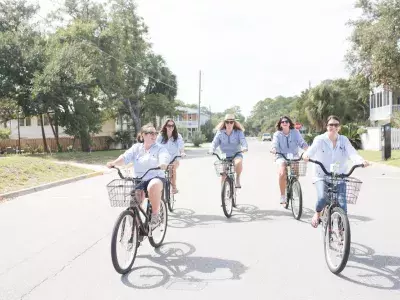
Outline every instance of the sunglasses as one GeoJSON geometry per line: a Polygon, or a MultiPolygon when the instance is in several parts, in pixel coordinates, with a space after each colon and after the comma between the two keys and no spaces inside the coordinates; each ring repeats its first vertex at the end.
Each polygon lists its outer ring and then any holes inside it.
{"type": "Polygon", "coordinates": [[[170,128],[174,128],[176,126],[173,124],[167,124],[166,127],[170,128]]]}
{"type": "Polygon", "coordinates": [[[328,124],[327,125],[327,126],[332,127],[336,127],[336,128],[340,126],[340,124],[338,123],[330,123],[328,124]]]}
{"type": "Polygon", "coordinates": [[[234,121],[225,121],[225,124],[234,124],[234,121]]]}
{"type": "Polygon", "coordinates": [[[289,123],[289,121],[287,120],[281,120],[280,124],[281,123],[289,123]]]}
{"type": "Polygon", "coordinates": [[[148,132],[144,132],[145,135],[150,135],[154,136],[158,134],[156,133],[158,132],[152,131],[148,132]]]}

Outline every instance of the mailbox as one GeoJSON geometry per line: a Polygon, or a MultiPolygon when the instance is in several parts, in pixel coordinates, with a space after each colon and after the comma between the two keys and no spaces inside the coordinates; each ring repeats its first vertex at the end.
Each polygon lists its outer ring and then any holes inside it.
{"type": "Polygon", "coordinates": [[[388,123],[381,126],[382,135],[381,133],[382,144],[382,148],[381,146],[382,152],[382,160],[386,160],[390,158],[391,156],[391,127],[390,123],[388,123]]]}

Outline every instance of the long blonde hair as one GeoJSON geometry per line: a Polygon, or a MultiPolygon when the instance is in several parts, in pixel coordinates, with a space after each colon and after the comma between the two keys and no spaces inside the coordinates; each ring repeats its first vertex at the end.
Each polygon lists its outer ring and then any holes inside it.
{"type": "MultiPolygon", "coordinates": [[[[234,123],[233,130],[239,130],[244,132],[245,130],[242,124],[239,122],[235,120],[234,119],[234,123]]],[[[226,129],[225,120],[221,121],[215,128],[217,130],[219,130],[226,129]]]]}

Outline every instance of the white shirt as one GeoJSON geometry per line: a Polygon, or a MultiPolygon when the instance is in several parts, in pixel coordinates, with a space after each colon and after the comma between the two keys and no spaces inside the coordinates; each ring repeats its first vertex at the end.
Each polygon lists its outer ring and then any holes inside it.
{"type": "MultiPolygon", "coordinates": [[[[170,156],[166,148],[156,143],[153,144],[147,152],[144,148],[144,143],[136,143],[129,149],[123,154],[125,165],[133,161],[134,177],[140,177],[144,175],[149,169],[157,167],[162,164],[169,164],[170,156]]],[[[157,177],[165,178],[165,172],[162,170],[151,170],[143,179],[144,181],[157,177]]]]}
{"type": "MultiPolygon", "coordinates": [[[[320,161],[328,172],[330,171],[330,165],[337,163],[339,164],[339,168],[338,173],[342,174],[347,172],[347,163],[350,158],[354,164],[362,164],[364,160],[358,153],[352,145],[347,137],[342,135],[338,135],[335,149],[332,142],[329,138],[327,133],[323,133],[325,134],[318,135],[314,140],[312,144],[305,153],[308,157],[314,160],[320,161]]],[[[319,165],[315,164],[315,173],[314,182],[322,180],[325,174],[319,165]]]]}

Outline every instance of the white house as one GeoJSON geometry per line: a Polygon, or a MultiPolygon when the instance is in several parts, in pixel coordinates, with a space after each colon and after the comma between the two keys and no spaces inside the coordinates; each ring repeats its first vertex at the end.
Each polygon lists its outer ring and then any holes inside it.
{"type": "MultiPolygon", "coordinates": [[[[4,124],[3,126],[10,129],[11,131],[10,139],[18,139],[18,123],[19,121],[20,135],[21,139],[35,139],[42,138],[42,134],[40,121],[40,117],[36,116],[31,116],[33,117],[28,117],[19,119],[11,120],[4,124]]],[[[123,126],[125,130],[127,126],[127,122],[121,122],[121,120],[109,120],[104,123],[100,132],[93,136],[113,136],[116,130],[123,126]]],[[[46,137],[53,138],[54,136],[53,132],[49,123],[49,120],[47,116],[43,116],[44,122],[44,129],[46,137]]],[[[70,137],[64,131],[63,127],[59,127],[59,137],[70,137]]]]}
{"type": "MultiPolygon", "coordinates": [[[[187,134],[185,134],[184,138],[188,140],[191,140],[191,135],[198,130],[198,126],[199,114],[198,109],[187,108],[185,107],[181,107],[177,109],[183,112],[177,116],[175,116],[172,118],[177,126],[178,127],[187,130],[187,134]]],[[[200,126],[204,125],[210,118],[210,115],[202,113],[200,113],[200,126]]],[[[162,122],[166,122],[164,121],[169,117],[164,117],[162,122]]]]}
{"type": "Polygon", "coordinates": [[[400,110],[400,89],[391,89],[382,85],[381,85],[374,88],[370,94],[369,105],[370,103],[370,121],[372,126],[378,126],[390,122],[393,113],[400,110]]]}

